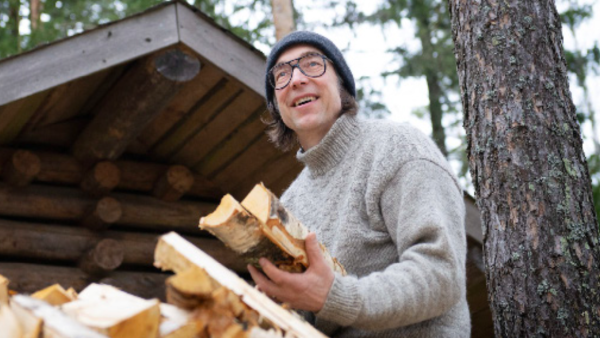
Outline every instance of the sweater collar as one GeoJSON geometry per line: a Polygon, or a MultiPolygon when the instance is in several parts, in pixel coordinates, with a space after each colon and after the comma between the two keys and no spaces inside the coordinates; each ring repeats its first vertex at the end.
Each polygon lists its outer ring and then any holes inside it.
{"type": "Polygon", "coordinates": [[[324,174],[337,165],[344,157],[350,148],[354,141],[358,138],[359,128],[358,122],[355,117],[347,114],[344,114],[339,117],[325,136],[317,145],[304,152],[300,149],[297,154],[297,159],[305,165],[312,176],[319,176],[324,174]]]}

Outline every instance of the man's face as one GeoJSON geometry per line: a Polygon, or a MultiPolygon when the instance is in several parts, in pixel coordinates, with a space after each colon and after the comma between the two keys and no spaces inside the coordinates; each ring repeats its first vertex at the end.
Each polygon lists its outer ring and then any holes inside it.
{"type": "MultiPolygon", "coordinates": [[[[291,80],[287,87],[280,90],[275,90],[275,94],[279,111],[285,125],[296,133],[301,144],[305,150],[319,143],[339,116],[341,109],[341,101],[337,75],[331,62],[327,61],[326,73],[316,78],[312,78],[305,75],[298,69],[294,68],[291,80]],[[312,98],[309,103],[297,104],[307,98],[312,98]]],[[[323,53],[311,45],[299,45],[290,48],[281,54],[276,64],[292,60],[311,53],[323,53]]]]}

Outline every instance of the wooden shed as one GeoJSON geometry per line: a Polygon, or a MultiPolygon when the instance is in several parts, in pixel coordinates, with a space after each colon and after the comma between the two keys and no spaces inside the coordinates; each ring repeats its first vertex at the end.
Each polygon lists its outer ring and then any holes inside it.
{"type": "MultiPolygon", "coordinates": [[[[279,152],[266,139],[261,118],[265,114],[263,76],[265,56],[250,45],[216,24],[208,17],[183,1],[173,1],[152,8],[144,12],[0,61],[0,273],[11,280],[11,288],[20,292],[33,292],[55,282],[80,290],[93,281],[111,284],[140,296],[164,298],[164,275],[152,266],[154,247],[159,234],[175,230],[237,273],[246,274],[245,267],[219,242],[197,228],[198,218],[212,211],[225,191],[240,199],[259,181],[279,195],[302,169],[292,153],[279,152]]],[[[468,294],[473,320],[473,337],[490,337],[492,331],[481,258],[481,232],[478,213],[471,198],[466,198],[468,214],[466,227],[469,235],[468,294]]]]}

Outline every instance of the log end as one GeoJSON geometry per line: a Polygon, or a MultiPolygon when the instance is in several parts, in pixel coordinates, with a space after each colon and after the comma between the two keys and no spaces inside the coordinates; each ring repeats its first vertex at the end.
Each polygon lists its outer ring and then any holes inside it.
{"type": "Polygon", "coordinates": [[[31,152],[24,150],[16,150],[4,168],[2,174],[7,183],[11,185],[20,187],[25,186],[32,182],[39,173],[41,169],[41,162],[38,156],[31,152]]]}
{"type": "Polygon", "coordinates": [[[156,70],[166,78],[175,82],[186,82],[191,80],[199,73],[201,65],[199,60],[194,56],[186,53],[178,49],[174,49],[165,52],[155,58],[154,63],[156,70]]]}
{"type": "Polygon", "coordinates": [[[122,246],[118,241],[111,239],[103,239],[95,245],[95,247],[86,253],[79,263],[80,268],[85,272],[91,275],[101,275],[116,269],[122,264],[124,256],[124,251],[122,246]]]}

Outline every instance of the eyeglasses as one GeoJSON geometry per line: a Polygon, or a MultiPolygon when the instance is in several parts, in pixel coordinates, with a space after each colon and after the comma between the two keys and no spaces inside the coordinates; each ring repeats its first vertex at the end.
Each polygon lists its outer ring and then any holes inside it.
{"type": "Polygon", "coordinates": [[[326,56],[314,53],[315,54],[308,54],[298,58],[282,63],[275,65],[270,71],[269,81],[276,90],[280,90],[286,87],[291,81],[294,68],[298,68],[302,73],[308,77],[315,78],[322,76],[326,71],[326,60],[330,60],[326,56]]]}

